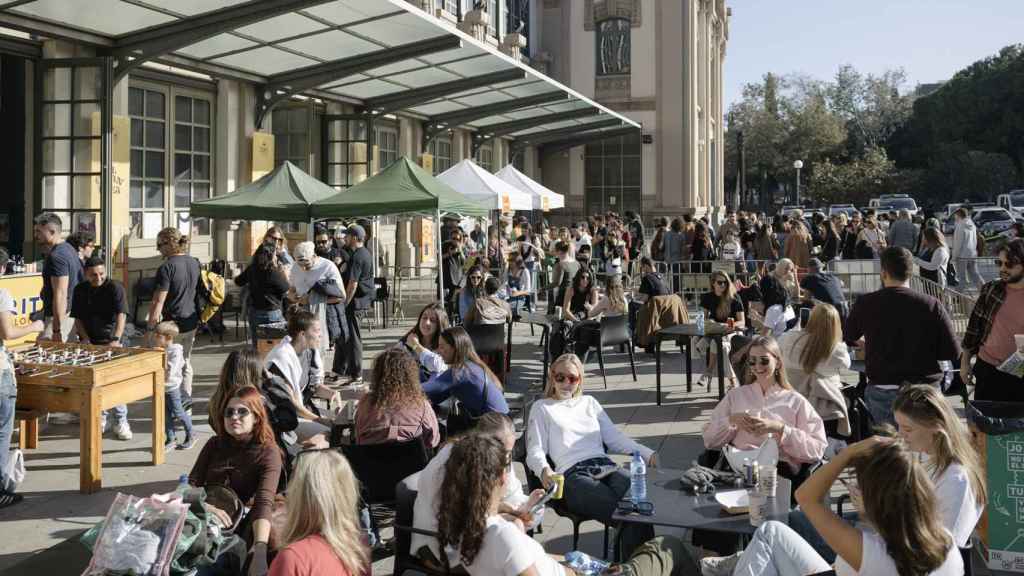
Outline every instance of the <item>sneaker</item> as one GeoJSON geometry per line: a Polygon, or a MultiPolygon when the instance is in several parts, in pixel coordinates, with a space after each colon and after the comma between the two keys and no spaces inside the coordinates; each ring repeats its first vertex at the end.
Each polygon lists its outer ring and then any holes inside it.
{"type": "Polygon", "coordinates": [[[118,425],[114,428],[114,433],[117,439],[123,441],[128,441],[133,438],[133,434],[128,423],[129,422],[123,422],[118,425]]]}
{"type": "Polygon", "coordinates": [[[195,444],[195,437],[186,437],[184,442],[177,444],[176,449],[179,450],[188,450],[192,448],[195,444]]]}
{"type": "Polygon", "coordinates": [[[720,557],[711,556],[701,559],[700,563],[702,576],[732,576],[733,573],[742,555],[742,552],[738,552],[730,556],[720,557]]]}
{"type": "Polygon", "coordinates": [[[0,491],[0,509],[12,506],[23,501],[23,496],[19,494],[7,492],[0,491]]]}
{"type": "Polygon", "coordinates": [[[174,449],[176,446],[176,439],[172,436],[168,436],[165,440],[164,448],[167,450],[174,449]]]}

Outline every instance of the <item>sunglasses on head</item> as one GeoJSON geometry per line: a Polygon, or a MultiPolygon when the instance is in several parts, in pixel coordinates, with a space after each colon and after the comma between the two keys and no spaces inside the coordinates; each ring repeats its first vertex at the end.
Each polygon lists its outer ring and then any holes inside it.
{"type": "Polygon", "coordinates": [[[769,356],[750,356],[747,361],[748,365],[752,366],[756,366],[759,364],[762,366],[766,366],[770,365],[772,358],[769,356]]]}
{"type": "Polygon", "coordinates": [[[240,419],[243,419],[251,414],[251,412],[248,408],[244,407],[230,408],[230,407],[225,409],[224,414],[225,419],[231,419],[236,417],[240,419]]]}
{"type": "Polygon", "coordinates": [[[572,384],[577,384],[581,380],[580,376],[572,374],[560,373],[556,373],[554,376],[555,382],[562,383],[567,381],[572,384]]]}

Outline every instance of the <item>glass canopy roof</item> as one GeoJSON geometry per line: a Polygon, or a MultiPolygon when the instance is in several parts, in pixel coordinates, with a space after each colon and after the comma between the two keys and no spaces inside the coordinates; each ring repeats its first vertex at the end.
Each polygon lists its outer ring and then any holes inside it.
{"type": "Polygon", "coordinates": [[[582,132],[589,123],[617,118],[623,127],[639,125],[461,32],[454,27],[400,0],[0,0],[0,25],[46,36],[61,36],[96,44],[100,55],[131,47],[131,54],[172,65],[223,76],[236,72],[240,78],[287,89],[307,70],[321,72],[332,63],[369,58],[380,66],[344,70],[333,76],[316,75],[318,85],[300,88],[299,93],[374,107],[375,99],[394,97],[391,112],[404,111],[450,127],[461,125],[479,129],[502,124],[506,135],[578,126],[582,132]],[[453,41],[403,59],[385,54],[398,47],[448,38],[453,41]],[[591,109],[595,114],[570,118],[554,117],[550,123],[537,125],[535,121],[517,132],[515,123],[555,114],[591,109]],[[518,79],[498,78],[491,84],[481,84],[479,77],[520,70],[518,79]],[[419,99],[416,92],[430,88],[419,99]]]}

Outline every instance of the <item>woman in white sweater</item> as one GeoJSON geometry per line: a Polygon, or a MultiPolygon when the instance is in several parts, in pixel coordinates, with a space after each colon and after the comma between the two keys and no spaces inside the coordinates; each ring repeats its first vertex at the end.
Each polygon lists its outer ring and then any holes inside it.
{"type": "Polygon", "coordinates": [[[848,436],[851,432],[845,400],[840,390],[842,385],[840,372],[850,368],[851,360],[848,348],[842,339],[842,327],[838,311],[831,304],[819,303],[813,308],[806,327],[802,330],[795,330],[784,333],[778,341],[783,357],[787,378],[794,390],[805,396],[826,424],[826,431],[848,436]]]}
{"type": "MultiPolygon", "coordinates": [[[[654,451],[632,440],[618,429],[594,397],[582,395],[584,369],[578,356],[570,353],[561,356],[552,363],[543,398],[535,402],[530,410],[527,435],[527,465],[541,480],[545,488],[551,484],[555,473],[563,473],[565,501],[568,511],[609,524],[618,503],[630,489],[629,472],[617,466],[608,456],[608,452],[623,454],[638,453],[652,468],[657,462],[654,451]]],[[[635,547],[653,537],[653,528],[630,522],[622,527],[622,557],[628,557],[635,547]]]]}
{"type": "Polygon", "coordinates": [[[920,276],[936,282],[944,289],[947,285],[947,274],[950,252],[946,245],[942,233],[936,228],[925,228],[922,234],[925,249],[920,257],[915,257],[914,261],[921,270],[920,276]]]}

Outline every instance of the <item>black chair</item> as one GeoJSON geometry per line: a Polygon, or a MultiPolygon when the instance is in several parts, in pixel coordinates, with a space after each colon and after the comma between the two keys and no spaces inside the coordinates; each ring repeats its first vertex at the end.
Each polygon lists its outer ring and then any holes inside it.
{"type": "MultiPolygon", "coordinates": [[[[603,351],[604,347],[625,345],[629,355],[632,374],[635,383],[637,379],[632,339],[629,327],[627,313],[613,316],[605,316],[601,318],[599,326],[599,341],[596,347],[600,369],[604,382],[604,387],[607,388],[603,351]]],[[[589,358],[590,349],[588,349],[583,359],[584,366],[589,358]]],[[[595,330],[591,327],[583,326],[579,330],[595,330]]]]}
{"type": "Polygon", "coordinates": [[[412,570],[430,576],[445,576],[451,573],[446,570],[437,570],[427,565],[410,551],[412,534],[437,537],[436,533],[425,530],[414,528],[414,511],[415,501],[418,494],[418,482],[419,472],[400,481],[395,488],[395,504],[396,512],[394,528],[395,536],[394,543],[394,563],[393,576],[401,576],[407,571],[412,570]]]}
{"type": "Polygon", "coordinates": [[[372,509],[376,507],[393,508],[396,498],[396,485],[405,478],[423,469],[429,461],[432,455],[423,437],[416,439],[375,444],[342,444],[338,448],[349,462],[361,486],[361,495],[364,503],[372,509]]]}
{"type": "Polygon", "coordinates": [[[376,289],[373,301],[373,308],[379,307],[381,311],[382,323],[382,328],[387,329],[388,311],[388,307],[390,294],[388,281],[386,277],[375,277],[374,282],[376,289]]]}
{"type": "MultiPolygon", "coordinates": [[[[564,499],[556,500],[553,499],[548,501],[547,506],[551,509],[559,516],[569,519],[573,527],[572,550],[578,550],[578,545],[580,529],[580,525],[587,520],[600,521],[598,520],[574,513],[569,511],[565,503],[564,499]]],[[[527,482],[527,492],[531,493],[535,490],[543,487],[542,482],[523,461],[527,482]]],[[[607,555],[609,536],[609,529],[608,525],[603,525],[603,546],[601,556],[607,560],[607,555]]],[[[554,466],[549,457],[549,463],[553,470],[554,466]]]]}
{"type": "Polygon", "coordinates": [[[505,375],[509,367],[510,354],[507,348],[506,337],[506,323],[500,324],[477,325],[465,327],[467,332],[473,343],[477,354],[483,356],[498,356],[498,364],[492,363],[492,367],[496,365],[500,368],[494,372],[501,382],[505,383],[505,375]]]}

